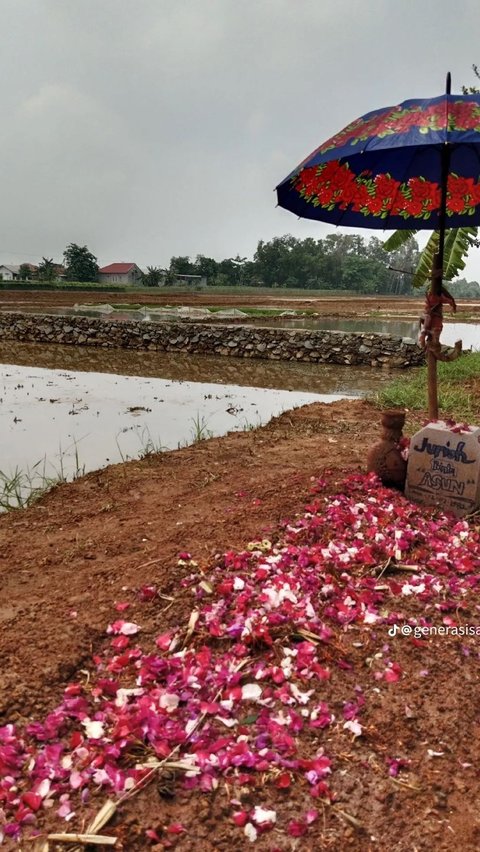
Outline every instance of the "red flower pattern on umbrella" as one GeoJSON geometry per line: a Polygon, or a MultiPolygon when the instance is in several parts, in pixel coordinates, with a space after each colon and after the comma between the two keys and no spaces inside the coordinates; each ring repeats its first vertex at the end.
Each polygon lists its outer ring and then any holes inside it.
{"type": "MultiPolygon", "coordinates": [[[[351,171],[348,163],[334,160],[325,164],[304,169],[292,179],[292,184],[303,199],[315,205],[327,209],[338,207],[343,210],[350,206],[353,211],[385,218],[391,215],[396,216],[428,219],[432,213],[437,212],[440,206],[441,192],[439,184],[420,177],[412,178],[405,183],[401,183],[388,174],[378,174],[372,178],[363,173],[357,176],[351,171]]],[[[474,215],[476,206],[480,204],[480,182],[475,182],[473,178],[466,178],[452,173],[448,178],[447,191],[447,215],[462,213],[474,215]]]]}
{"type": "MultiPolygon", "coordinates": [[[[357,119],[340,132],[333,136],[317,149],[318,153],[323,154],[332,149],[376,137],[383,138],[389,135],[408,132],[413,128],[417,128],[422,132],[438,131],[442,127],[445,116],[445,108],[443,103],[437,103],[425,108],[414,106],[407,108],[397,106],[374,114],[369,117],[357,119]]],[[[474,102],[452,101],[449,106],[449,129],[453,131],[473,130],[480,131],[480,107],[474,102]]]]}

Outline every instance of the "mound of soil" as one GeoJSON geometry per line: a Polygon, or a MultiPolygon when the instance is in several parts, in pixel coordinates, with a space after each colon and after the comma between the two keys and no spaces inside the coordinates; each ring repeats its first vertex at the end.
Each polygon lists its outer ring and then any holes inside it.
{"type": "MultiPolygon", "coordinates": [[[[250,541],[275,536],[283,520],[295,517],[311,499],[312,485],[323,476],[332,494],[348,471],[363,470],[367,450],[379,435],[379,411],[363,400],[330,405],[316,404],[284,414],[260,429],[201,442],[193,446],[91,473],[74,483],[59,486],[30,509],[0,517],[0,564],[3,592],[0,607],[2,670],[0,677],[0,724],[29,722],[41,718],[61,701],[66,685],[89,676],[92,658],[105,646],[105,626],[119,617],[113,602],[129,601],[128,620],[142,622],[158,633],[175,619],[188,621],[192,605],[178,594],[181,580],[192,571],[178,565],[179,554],[188,550],[201,569],[213,564],[217,554],[244,548],[250,541]],[[147,613],[135,590],[153,583],[166,598],[165,616],[147,613]]],[[[342,793],[335,809],[320,798],[314,803],[320,814],[313,833],[297,839],[279,831],[261,834],[253,846],[261,849],[406,850],[450,849],[453,842],[473,851],[480,843],[478,808],[479,653],[470,645],[463,650],[451,639],[417,648],[408,643],[398,643],[396,660],[406,675],[390,692],[380,691],[366,722],[369,737],[353,739],[338,759],[331,785],[342,793]],[[415,766],[406,779],[385,772],[385,759],[400,756],[415,766]]],[[[119,836],[118,847],[133,852],[147,848],[189,850],[242,850],[251,845],[244,833],[232,824],[228,786],[220,785],[214,792],[182,791],[174,776],[151,785],[123,805],[104,831],[119,836]],[[189,826],[188,834],[162,833],[162,826],[178,823],[189,826]],[[147,840],[144,830],[158,827],[159,839],[147,840]]],[[[303,788],[276,789],[277,804],[295,818],[310,806],[303,788]]],[[[345,668],[338,675],[353,691],[360,675],[345,668]]],[[[57,831],[80,830],[68,826],[53,814],[48,823],[57,831]]],[[[345,652],[358,658],[353,633],[345,652]]],[[[103,799],[91,801],[92,814],[100,809],[103,799]]],[[[371,664],[364,653],[365,679],[371,664]]]]}

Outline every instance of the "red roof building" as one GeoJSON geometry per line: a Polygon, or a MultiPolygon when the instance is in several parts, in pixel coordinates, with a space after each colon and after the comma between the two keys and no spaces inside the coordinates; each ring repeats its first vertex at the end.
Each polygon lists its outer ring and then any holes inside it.
{"type": "Polygon", "coordinates": [[[113,263],[99,269],[99,281],[103,283],[139,285],[142,280],[142,273],[139,267],[134,263],[113,263]]]}

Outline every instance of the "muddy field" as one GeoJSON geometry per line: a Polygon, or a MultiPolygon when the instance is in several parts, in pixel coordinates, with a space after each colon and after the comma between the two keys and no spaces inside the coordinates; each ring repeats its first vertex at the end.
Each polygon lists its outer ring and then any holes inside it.
{"type": "MultiPolygon", "coordinates": [[[[422,306],[422,300],[402,297],[365,296],[339,297],[334,295],[318,297],[309,295],[305,297],[289,295],[285,290],[266,295],[253,291],[239,295],[218,295],[211,291],[207,295],[200,292],[184,293],[173,293],[163,289],[152,288],[148,293],[138,292],[133,288],[126,292],[64,291],[0,291],[0,307],[17,306],[72,306],[77,303],[86,304],[124,303],[133,302],[144,305],[152,305],[221,306],[226,307],[257,306],[314,311],[323,316],[346,317],[368,315],[372,312],[379,311],[395,314],[404,312],[418,314],[422,306]]],[[[480,304],[472,303],[474,307],[480,312],[480,304]]]]}

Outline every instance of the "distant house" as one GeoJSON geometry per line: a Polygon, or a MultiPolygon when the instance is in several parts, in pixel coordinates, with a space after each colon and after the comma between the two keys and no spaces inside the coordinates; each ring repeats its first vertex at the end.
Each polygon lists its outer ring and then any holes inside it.
{"type": "Polygon", "coordinates": [[[104,283],[138,285],[142,283],[142,272],[138,266],[134,263],[113,263],[99,269],[99,282],[104,283]]]}
{"type": "Polygon", "coordinates": [[[0,280],[7,281],[19,280],[19,273],[20,267],[17,265],[0,265],[0,280]]]}

